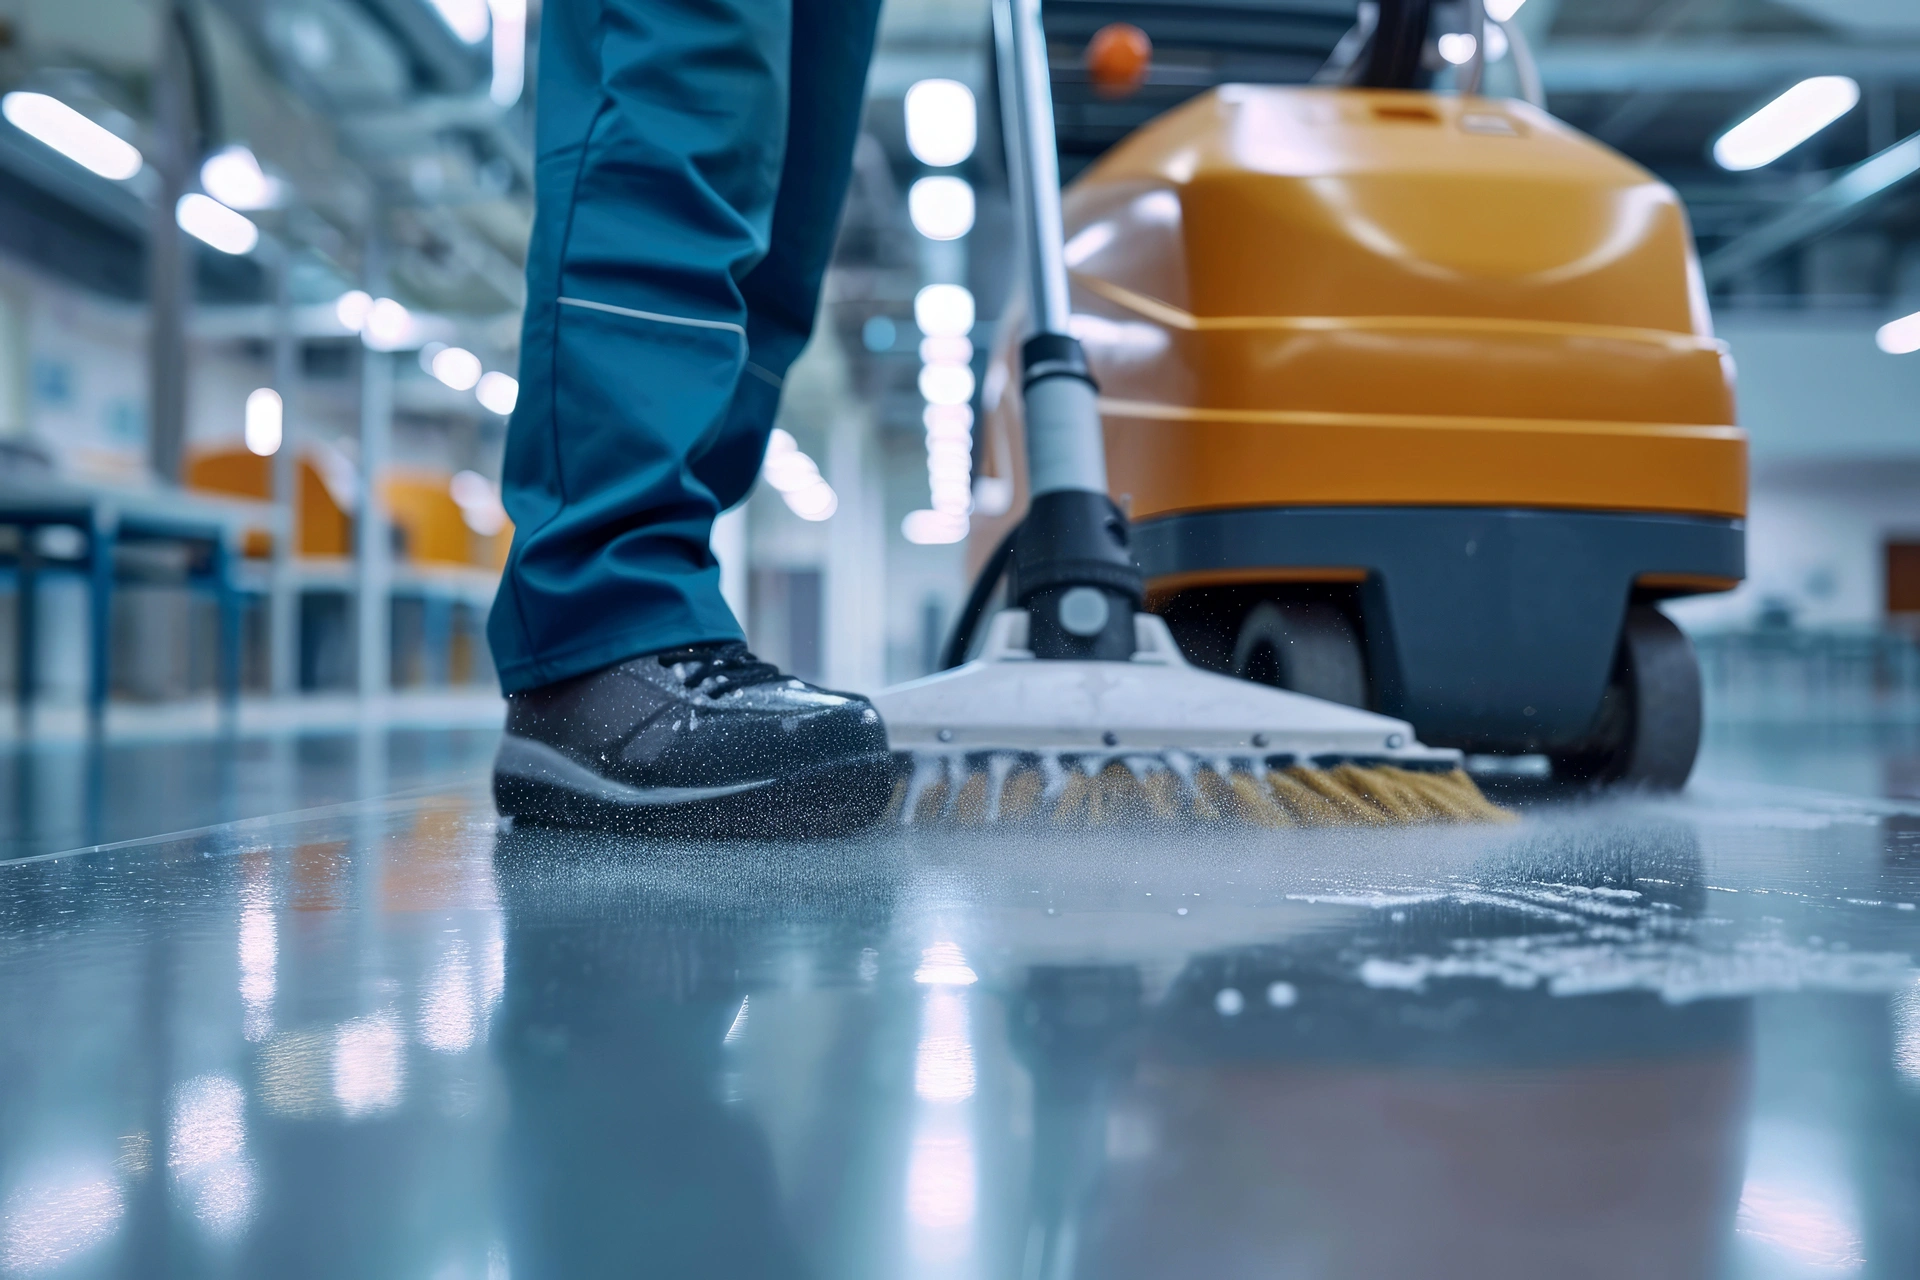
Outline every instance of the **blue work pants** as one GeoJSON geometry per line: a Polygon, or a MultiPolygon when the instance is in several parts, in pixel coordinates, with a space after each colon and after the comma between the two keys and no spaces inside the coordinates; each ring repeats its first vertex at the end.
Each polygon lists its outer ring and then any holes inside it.
{"type": "Polygon", "coordinates": [[[708,537],[716,515],[748,495],[763,458],[784,375],[808,339],[848,182],[880,0],[547,0],[542,19],[538,85],[536,203],[521,354],[521,393],[508,430],[502,495],[516,534],[487,632],[504,691],[512,694],[667,647],[740,638],[740,626],[723,600],[708,537]]]}

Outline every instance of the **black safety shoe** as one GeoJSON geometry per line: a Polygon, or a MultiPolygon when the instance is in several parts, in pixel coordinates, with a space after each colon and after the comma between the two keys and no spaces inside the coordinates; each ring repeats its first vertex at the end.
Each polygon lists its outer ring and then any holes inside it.
{"type": "Polygon", "coordinates": [[[510,696],[505,737],[495,762],[494,793],[499,812],[523,821],[630,831],[713,836],[807,836],[841,834],[872,824],[890,799],[895,773],[880,715],[864,698],[815,688],[757,659],[739,641],[683,647],[629,660],[595,672],[510,696]]]}

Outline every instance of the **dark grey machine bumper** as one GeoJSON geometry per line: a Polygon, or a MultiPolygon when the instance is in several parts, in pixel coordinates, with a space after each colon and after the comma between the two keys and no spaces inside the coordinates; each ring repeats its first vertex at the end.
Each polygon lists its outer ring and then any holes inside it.
{"type": "Polygon", "coordinates": [[[1364,639],[1378,710],[1408,719],[1428,744],[1497,751],[1539,750],[1578,744],[1594,723],[1612,666],[1623,620],[1637,577],[1653,574],[1739,579],[1744,576],[1745,526],[1737,520],[1651,514],[1504,509],[1390,508],[1245,509],[1185,514],[1144,520],[1135,526],[1136,555],[1149,580],[1167,575],[1293,567],[1364,569],[1361,604],[1364,639]]]}

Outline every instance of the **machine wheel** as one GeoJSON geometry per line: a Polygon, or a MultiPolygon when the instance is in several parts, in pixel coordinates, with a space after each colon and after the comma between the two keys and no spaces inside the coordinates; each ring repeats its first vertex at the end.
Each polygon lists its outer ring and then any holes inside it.
{"type": "Polygon", "coordinates": [[[1354,707],[1367,706],[1368,690],[1360,639],[1344,612],[1328,602],[1308,600],[1258,603],[1245,617],[1238,631],[1232,657],[1232,672],[1240,677],[1354,707]]]}
{"type": "Polygon", "coordinates": [[[1689,640],[1673,622],[1652,605],[1634,605],[1628,609],[1611,682],[1604,697],[1597,730],[1588,745],[1576,752],[1552,756],[1556,778],[1669,792],[1682,789],[1693,766],[1701,738],[1702,702],[1700,672],[1689,640]]]}

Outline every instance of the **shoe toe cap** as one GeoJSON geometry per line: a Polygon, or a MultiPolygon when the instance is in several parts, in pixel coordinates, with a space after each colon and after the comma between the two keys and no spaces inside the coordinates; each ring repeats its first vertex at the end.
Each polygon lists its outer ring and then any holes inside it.
{"type": "Polygon", "coordinates": [[[721,706],[660,717],[628,743],[620,758],[627,771],[643,771],[654,779],[669,775],[684,785],[709,785],[771,777],[851,757],[886,751],[888,745],[884,726],[876,710],[864,699],[837,698],[829,704],[793,707],[779,713],[721,706]]]}

